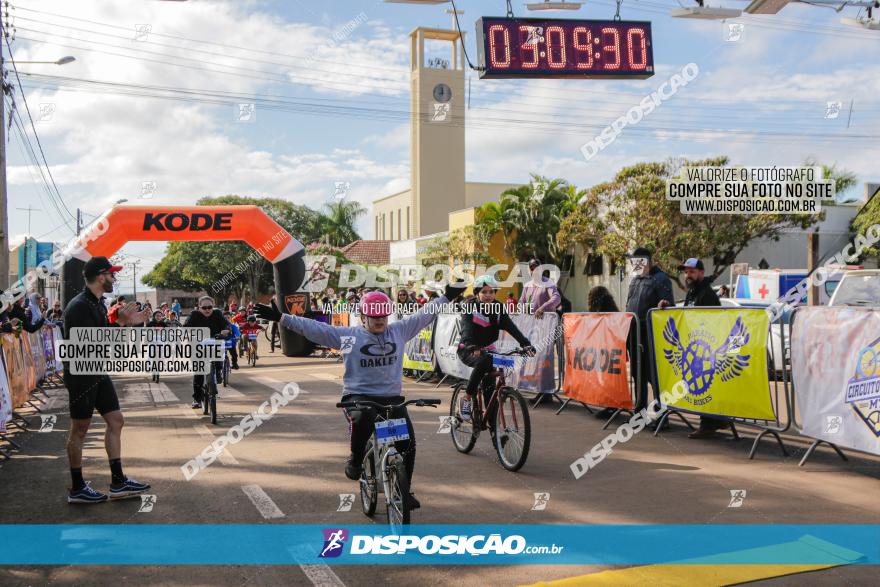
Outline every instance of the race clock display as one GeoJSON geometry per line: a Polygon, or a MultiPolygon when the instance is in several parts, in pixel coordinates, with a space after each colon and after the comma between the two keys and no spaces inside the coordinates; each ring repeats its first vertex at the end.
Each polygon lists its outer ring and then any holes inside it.
{"type": "Polygon", "coordinates": [[[651,31],[651,23],[645,21],[544,19],[485,17],[477,21],[477,42],[482,78],[578,78],[597,79],[630,78],[643,79],[653,76],[654,70],[651,31]]]}

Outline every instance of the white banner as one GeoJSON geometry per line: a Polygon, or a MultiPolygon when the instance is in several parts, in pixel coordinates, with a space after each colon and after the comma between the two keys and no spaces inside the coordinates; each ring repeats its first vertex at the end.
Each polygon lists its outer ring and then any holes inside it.
{"type": "Polygon", "coordinates": [[[434,354],[443,373],[463,379],[468,379],[473,369],[462,363],[456,354],[460,338],[459,315],[450,313],[439,313],[435,323],[434,344],[434,354]]]}
{"type": "MultiPolygon", "coordinates": [[[[561,337],[561,331],[556,331],[560,321],[558,315],[549,311],[540,319],[528,314],[519,314],[510,316],[517,327],[529,340],[538,352],[534,358],[517,358],[517,364],[521,367],[507,375],[507,384],[516,389],[544,393],[555,391],[556,387],[555,377],[557,368],[554,358],[556,336],[561,337]]],[[[515,339],[502,330],[497,346],[499,351],[505,352],[520,347],[515,339]]]]}
{"type": "Polygon", "coordinates": [[[5,360],[3,357],[4,353],[0,352],[0,432],[6,432],[6,423],[11,420],[13,408],[10,388],[5,367],[5,360]]]}
{"type": "MultiPolygon", "coordinates": [[[[556,387],[555,379],[556,365],[554,358],[554,337],[557,333],[558,317],[555,313],[548,313],[540,320],[530,315],[517,315],[511,316],[514,323],[536,348],[538,352],[535,358],[517,359],[518,369],[507,374],[507,384],[517,389],[535,392],[553,392],[556,387]]],[[[440,313],[435,326],[434,343],[434,352],[441,370],[445,373],[462,379],[468,379],[473,369],[460,361],[456,353],[460,337],[458,314],[440,313]]],[[[502,331],[495,348],[501,352],[509,351],[520,346],[507,332],[502,331]]]]}
{"type": "Polygon", "coordinates": [[[816,306],[798,308],[794,320],[791,347],[792,374],[797,405],[802,423],[800,431],[804,435],[861,451],[880,455],[880,310],[816,306]]]}

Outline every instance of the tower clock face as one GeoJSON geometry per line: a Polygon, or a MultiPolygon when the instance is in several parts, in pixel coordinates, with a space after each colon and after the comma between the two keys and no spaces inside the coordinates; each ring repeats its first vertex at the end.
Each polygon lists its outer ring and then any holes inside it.
{"type": "Polygon", "coordinates": [[[434,86],[433,91],[433,96],[436,101],[441,102],[448,102],[452,97],[452,92],[450,87],[447,84],[441,83],[434,86]]]}

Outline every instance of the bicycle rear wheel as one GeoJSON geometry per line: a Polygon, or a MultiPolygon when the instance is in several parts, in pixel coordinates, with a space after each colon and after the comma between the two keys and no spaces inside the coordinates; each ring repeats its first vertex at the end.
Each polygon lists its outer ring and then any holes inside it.
{"type": "MultiPolygon", "coordinates": [[[[206,382],[203,387],[202,393],[203,415],[208,415],[210,412],[210,405],[209,407],[210,399],[210,383],[206,382]]],[[[213,372],[205,376],[208,377],[213,377],[213,372]]]]}
{"type": "Polygon", "coordinates": [[[224,387],[228,387],[228,383],[230,370],[230,362],[228,356],[227,356],[224,361],[223,371],[222,376],[222,382],[224,387]]]}
{"type": "Polygon", "coordinates": [[[362,473],[359,481],[361,501],[363,513],[368,517],[372,517],[375,513],[377,505],[377,483],[375,471],[375,461],[373,453],[372,444],[367,444],[366,451],[362,464],[362,473]]]}
{"type": "Polygon", "coordinates": [[[410,523],[409,494],[410,487],[408,478],[402,458],[397,458],[393,464],[389,464],[385,473],[387,477],[390,488],[390,494],[386,496],[388,524],[393,528],[397,528],[410,523]]]}
{"type": "MultiPolygon", "coordinates": [[[[478,433],[477,427],[474,426],[473,421],[468,422],[463,420],[460,409],[460,404],[463,397],[467,396],[464,384],[459,384],[455,387],[450,405],[450,431],[454,445],[458,451],[465,454],[470,452],[476,444],[478,433]]],[[[472,405],[472,418],[474,412],[472,405]]]]}
{"type": "Polygon", "coordinates": [[[530,446],[530,421],[527,402],[519,392],[509,387],[505,387],[500,390],[499,397],[500,402],[495,417],[496,434],[495,439],[495,446],[500,462],[505,469],[512,471],[517,471],[525,464],[530,446]]]}

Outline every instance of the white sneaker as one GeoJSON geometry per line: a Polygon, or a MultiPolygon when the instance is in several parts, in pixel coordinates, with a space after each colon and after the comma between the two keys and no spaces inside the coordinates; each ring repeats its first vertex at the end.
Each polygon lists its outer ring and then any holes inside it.
{"type": "Polygon", "coordinates": [[[466,422],[470,422],[472,418],[471,403],[470,399],[462,398],[460,405],[460,413],[462,420],[466,422]]]}

